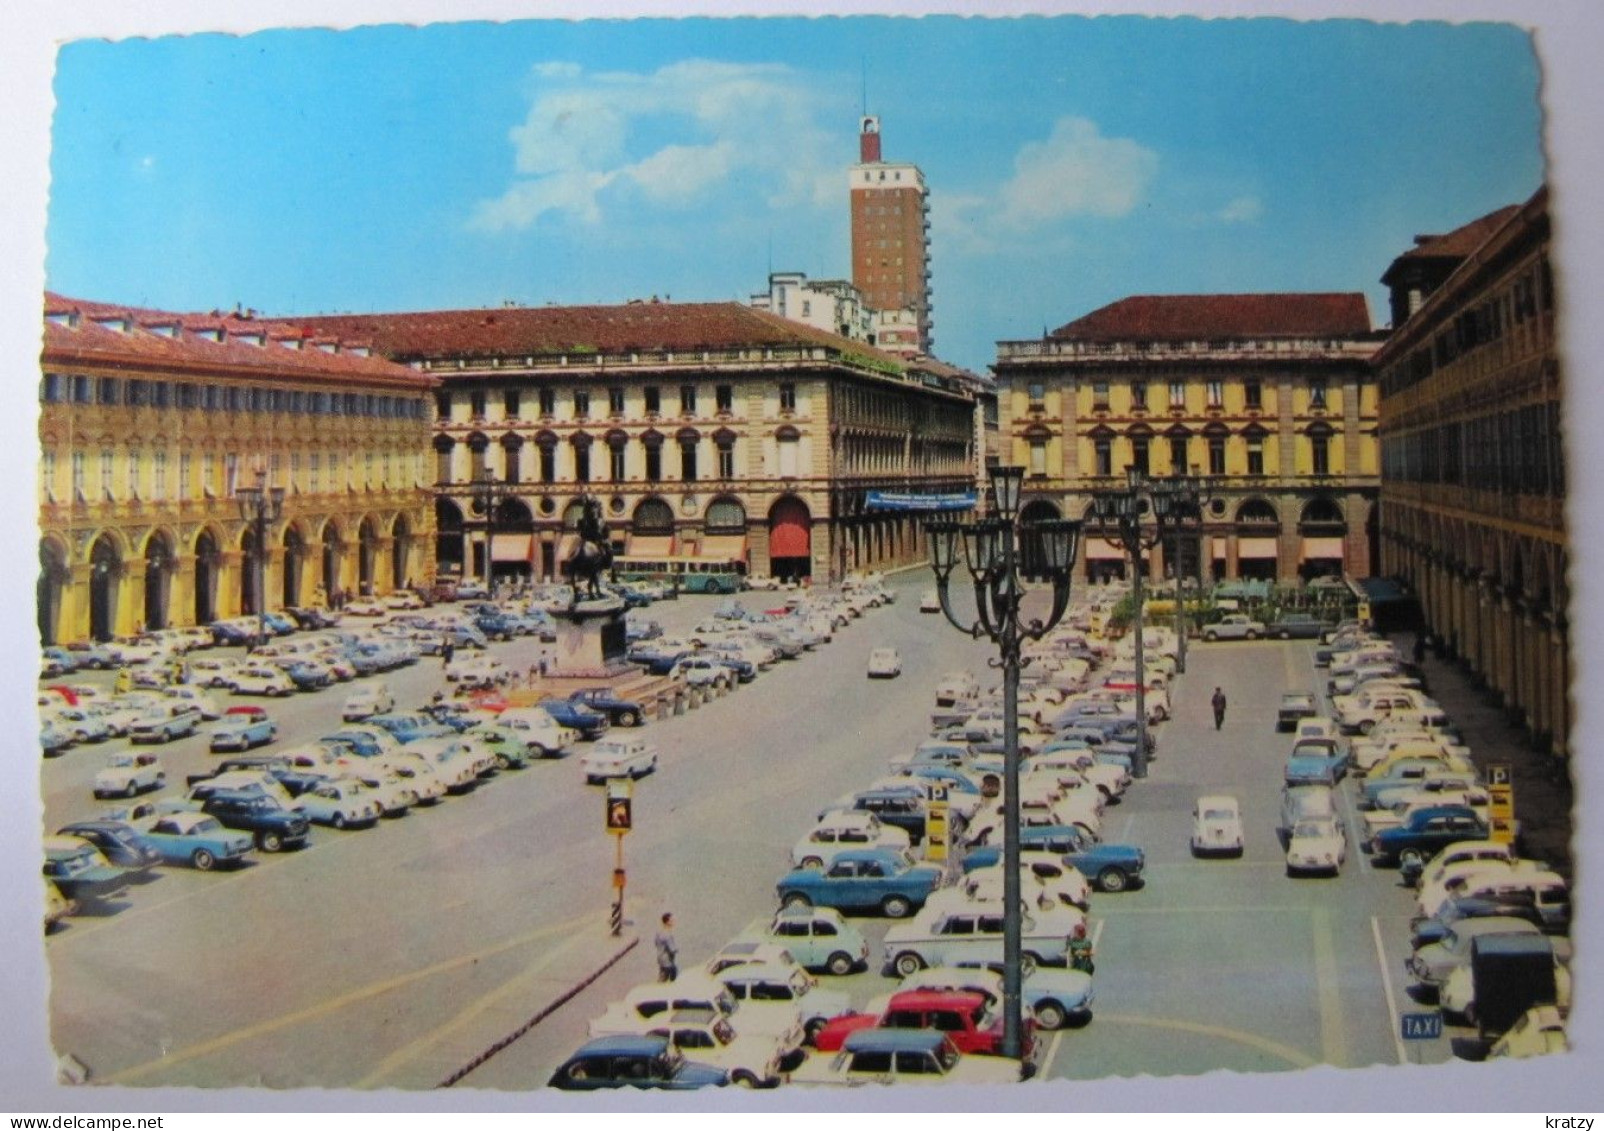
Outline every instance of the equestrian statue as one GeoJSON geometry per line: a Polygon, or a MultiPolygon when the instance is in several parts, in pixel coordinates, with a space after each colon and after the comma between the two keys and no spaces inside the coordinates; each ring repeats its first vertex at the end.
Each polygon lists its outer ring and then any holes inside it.
{"type": "Polygon", "coordinates": [[[563,573],[573,590],[573,603],[577,604],[581,597],[581,585],[588,581],[588,589],[584,595],[588,599],[599,599],[607,596],[601,586],[601,579],[611,568],[613,556],[599,501],[590,495],[581,500],[582,512],[577,524],[579,539],[578,544],[562,566],[563,573]]]}

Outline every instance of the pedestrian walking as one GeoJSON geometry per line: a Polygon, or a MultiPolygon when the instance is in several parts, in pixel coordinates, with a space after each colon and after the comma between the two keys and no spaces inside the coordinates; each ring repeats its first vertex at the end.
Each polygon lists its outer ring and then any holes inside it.
{"type": "Polygon", "coordinates": [[[132,691],[133,681],[131,669],[120,666],[113,690],[118,694],[124,694],[132,691]]]}
{"type": "Polygon", "coordinates": [[[665,912],[661,917],[661,926],[655,937],[655,945],[660,982],[672,982],[677,976],[677,944],[673,931],[673,918],[671,913],[665,912]]]}
{"type": "Polygon", "coordinates": [[[1211,701],[1216,726],[1216,730],[1220,730],[1224,722],[1227,706],[1227,699],[1223,689],[1217,686],[1214,691],[1211,701]]]}
{"type": "Polygon", "coordinates": [[[450,639],[443,640],[441,651],[443,668],[449,666],[454,656],[454,646],[450,639]]]}

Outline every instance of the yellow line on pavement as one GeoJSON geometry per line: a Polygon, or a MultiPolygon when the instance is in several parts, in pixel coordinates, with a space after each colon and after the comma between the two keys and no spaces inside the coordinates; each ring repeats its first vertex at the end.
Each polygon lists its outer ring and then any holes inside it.
{"type": "Polygon", "coordinates": [[[1097,1013],[1095,1024],[1105,1027],[1111,1024],[1141,1026],[1190,1033],[1227,1040],[1250,1047],[1279,1058],[1298,1068],[1314,1067],[1318,1062],[1301,1052],[1278,1042],[1249,1033],[1223,1027],[1173,1019],[1140,1017],[1132,1015],[1097,1013]]]}
{"type": "Polygon", "coordinates": [[[481,961],[549,935],[563,933],[594,920],[587,914],[561,923],[547,925],[474,952],[457,956],[411,972],[372,983],[310,1007],[264,1020],[112,1074],[105,1081],[109,1083],[126,1083],[157,1071],[215,1053],[260,1036],[336,1013],[348,1007],[424,979],[481,961]]]}
{"type": "Polygon", "coordinates": [[[1312,919],[1317,995],[1319,1006],[1322,1062],[1338,1067],[1346,1067],[1345,1021],[1330,913],[1326,906],[1314,908],[1312,919]]]}
{"type": "Polygon", "coordinates": [[[577,933],[561,945],[544,955],[520,973],[476,1000],[452,1018],[432,1028],[420,1038],[395,1050],[370,1073],[355,1084],[356,1089],[376,1087],[381,1079],[516,992],[522,991],[573,944],[586,937],[577,933]]]}

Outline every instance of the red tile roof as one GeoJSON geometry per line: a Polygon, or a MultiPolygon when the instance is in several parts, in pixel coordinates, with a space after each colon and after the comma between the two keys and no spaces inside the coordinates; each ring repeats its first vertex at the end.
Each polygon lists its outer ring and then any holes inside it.
{"type": "Polygon", "coordinates": [[[1358,292],[1344,293],[1287,293],[1216,295],[1150,295],[1125,298],[1053,330],[1049,337],[1065,339],[1170,341],[1276,337],[1337,337],[1366,334],[1372,329],[1365,296],[1358,292]]]}
{"type": "Polygon", "coordinates": [[[1512,204],[1501,208],[1442,235],[1426,234],[1414,236],[1416,246],[1398,256],[1393,262],[1393,266],[1412,260],[1438,259],[1461,260],[1469,256],[1519,211],[1520,206],[1512,204]]]}
{"type": "Polygon", "coordinates": [[[873,347],[734,302],[710,303],[638,302],[611,306],[513,307],[404,313],[318,316],[282,320],[310,331],[366,336],[384,354],[402,358],[505,357],[598,353],[610,354],[812,344],[864,356],[902,371],[901,359],[873,347]]]}
{"type": "Polygon", "coordinates": [[[420,389],[438,384],[437,379],[377,356],[363,354],[369,343],[340,337],[338,352],[328,352],[309,343],[301,349],[284,346],[284,328],[270,321],[223,313],[190,314],[82,300],[49,292],[45,293],[45,365],[102,364],[131,370],[143,367],[248,376],[316,379],[420,389]],[[98,324],[115,319],[126,320],[132,327],[125,332],[98,324]],[[181,326],[175,337],[150,330],[150,326],[181,326]],[[199,331],[224,330],[223,341],[213,341],[199,331]],[[240,339],[264,334],[266,342],[259,346],[240,339]],[[62,324],[50,316],[75,315],[72,324],[62,324]]]}

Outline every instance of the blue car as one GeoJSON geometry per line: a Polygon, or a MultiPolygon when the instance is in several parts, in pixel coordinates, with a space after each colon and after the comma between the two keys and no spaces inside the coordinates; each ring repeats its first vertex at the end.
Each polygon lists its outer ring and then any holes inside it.
{"type": "Polygon", "coordinates": [[[212,734],[210,744],[211,752],[243,751],[273,742],[277,737],[277,727],[260,707],[229,707],[219,727],[212,734]]]}
{"type": "Polygon", "coordinates": [[[188,864],[201,871],[209,871],[221,864],[240,864],[254,848],[252,835],[224,827],[216,817],[202,812],[175,812],[160,817],[141,834],[142,841],[158,853],[166,864],[188,864]]]}
{"type": "Polygon", "coordinates": [[[162,856],[145,842],[137,829],[124,821],[107,819],[77,821],[58,830],[58,835],[77,837],[95,846],[110,865],[125,869],[131,874],[139,875],[148,872],[153,865],[161,862],[162,856]]]}
{"type": "Polygon", "coordinates": [[[591,709],[583,704],[567,699],[548,699],[538,705],[561,725],[577,731],[583,740],[593,740],[606,733],[610,726],[609,715],[591,709]]]}
{"type": "Polygon", "coordinates": [[[451,738],[457,733],[452,727],[438,723],[427,714],[419,713],[390,713],[371,716],[366,721],[366,725],[383,728],[404,744],[424,738],[451,738]]]}
{"type": "Polygon", "coordinates": [[[728,1084],[728,1073],[716,1067],[688,1061],[665,1035],[623,1035],[596,1038],[583,1045],[556,1070],[547,1085],[562,1090],[593,1090],[632,1087],[645,1089],[684,1090],[728,1084]]]}
{"type": "Polygon", "coordinates": [[[632,727],[641,725],[645,718],[645,709],[643,704],[637,701],[621,698],[608,688],[592,688],[574,692],[569,697],[569,701],[583,706],[593,711],[604,713],[614,725],[632,727]]]}
{"type": "Polygon", "coordinates": [[[1333,759],[1317,755],[1294,755],[1288,759],[1284,769],[1284,780],[1287,785],[1310,785],[1315,784],[1335,786],[1342,775],[1339,771],[1339,763],[1333,759]]]}
{"type": "MultiPolygon", "coordinates": [[[[1077,826],[1033,826],[1020,829],[1021,848],[1025,851],[1048,851],[1060,856],[1066,864],[1074,867],[1101,891],[1110,893],[1122,891],[1139,882],[1145,866],[1145,853],[1137,846],[1098,844],[1077,826]]],[[[1002,857],[1002,846],[987,845],[969,848],[962,863],[965,872],[996,864],[1002,857]]]]}
{"type": "Polygon", "coordinates": [[[915,864],[902,852],[886,849],[861,849],[838,853],[827,869],[800,869],[789,872],[778,882],[777,891],[782,907],[791,908],[817,906],[839,909],[876,910],[891,918],[902,918],[921,907],[941,882],[943,872],[937,867],[915,864]]]}

